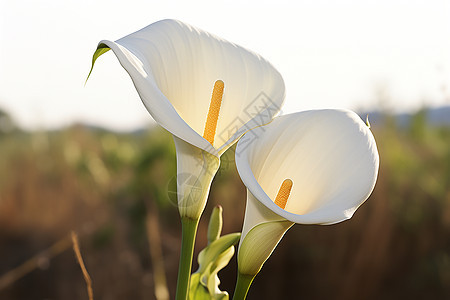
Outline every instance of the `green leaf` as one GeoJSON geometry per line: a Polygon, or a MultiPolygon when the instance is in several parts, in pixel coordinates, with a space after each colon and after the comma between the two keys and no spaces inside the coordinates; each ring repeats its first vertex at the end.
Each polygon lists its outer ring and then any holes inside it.
{"type": "Polygon", "coordinates": [[[99,44],[97,48],[93,55],[92,61],[92,65],[89,73],[86,79],[85,85],[92,72],[95,62],[98,58],[99,57],[103,54],[109,51],[110,49],[109,47],[104,44],[99,44]]]}
{"type": "Polygon", "coordinates": [[[189,294],[189,299],[196,300],[210,300],[212,299],[207,289],[207,288],[200,284],[199,279],[200,281],[200,274],[198,273],[194,273],[191,277],[190,287],[189,294]]]}
{"type": "Polygon", "coordinates": [[[235,248],[236,247],[232,246],[222,253],[217,259],[217,260],[210,265],[210,275],[207,282],[209,292],[214,291],[215,299],[229,299],[228,293],[219,291],[220,280],[218,276],[218,272],[228,265],[235,252],[235,248]]]}
{"type": "Polygon", "coordinates": [[[220,205],[217,205],[213,210],[210,219],[209,223],[207,236],[208,240],[208,244],[216,240],[220,237],[222,231],[223,221],[222,213],[223,209],[220,205]]]}
{"type": "Polygon", "coordinates": [[[229,300],[228,293],[219,289],[220,281],[218,275],[219,271],[228,265],[235,252],[235,245],[240,241],[241,233],[234,233],[225,235],[220,237],[222,229],[222,207],[218,206],[212,211],[208,229],[208,245],[199,253],[198,258],[199,267],[197,271],[191,275],[189,294],[191,300],[205,299],[214,300],[229,300]]]}
{"type": "Polygon", "coordinates": [[[221,237],[210,244],[204,249],[200,253],[198,258],[199,268],[197,272],[203,273],[208,265],[212,262],[216,261],[219,256],[220,255],[229,248],[237,244],[240,238],[241,234],[239,233],[232,233],[221,237]]]}

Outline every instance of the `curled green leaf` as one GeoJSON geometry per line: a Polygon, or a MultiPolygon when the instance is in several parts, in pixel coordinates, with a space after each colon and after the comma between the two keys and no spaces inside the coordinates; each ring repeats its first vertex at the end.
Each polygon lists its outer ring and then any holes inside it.
{"type": "Polygon", "coordinates": [[[215,262],[222,253],[232,246],[236,245],[240,239],[241,233],[232,233],[221,237],[213,242],[204,249],[200,253],[198,258],[199,268],[197,272],[201,273],[205,272],[206,268],[211,262],[215,262]]]}
{"type": "Polygon", "coordinates": [[[223,218],[222,214],[223,210],[221,206],[217,205],[213,210],[210,219],[209,223],[207,236],[208,240],[208,244],[216,240],[220,237],[222,230],[223,222],[223,218]]]}
{"type": "Polygon", "coordinates": [[[191,299],[197,299],[228,300],[229,296],[228,293],[219,289],[220,281],[218,276],[218,272],[228,265],[235,252],[235,247],[240,239],[241,233],[234,233],[225,235],[221,237],[220,236],[222,229],[222,208],[218,205],[213,211],[211,217],[208,230],[208,239],[209,243],[199,254],[198,258],[199,268],[191,277],[189,294],[191,299]]]}
{"type": "Polygon", "coordinates": [[[99,57],[103,54],[109,51],[111,49],[104,44],[99,44],[96,50],[93,55],[91,68],[85,82],[86,83],[90,76],[92,72],[95,62],[98,58],[99,57]]]}

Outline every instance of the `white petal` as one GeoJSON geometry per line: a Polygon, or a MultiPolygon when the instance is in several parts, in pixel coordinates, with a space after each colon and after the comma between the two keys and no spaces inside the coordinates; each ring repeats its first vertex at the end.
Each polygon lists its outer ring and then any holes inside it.
{"type": "Polygon", "coordinates": [[[285,89],[282,77],[272,65],[260,56],[236,45],[196,28],[175,20],[164,20],[152,24],[115,42],[105,40],[100,42],[98,49],[111,48],[132,79],[143,102],[150,113],[159,124],[176,136],[216,156],[222,153],[247,130],[269,122],[279,111],[284,100],[285,89]],[[224,81],[225,87],[213,148],[202,136],[204,129],[214,83],[218,79],[224,81]]]}
{"type": "Polygon", "coordinates": [[[219,158],[174,136],[177,158],[177,188],[178,208],[181,217],[186,217],[195,220],[199,219],[205,207],[211,184],[220,164],[219,158]]]}
{"type": "Polygon", "coordinates": [[[378,172],[379,158],[374,138],[369,129],[354,112],[343,110],[318,110],[298,113],[275,118],[272,123],[254,130],[243,136],[236,147],[236,163],[240,176],[250,192],[267,208],[278,215],[293,222],[308,224],[330,224],[339,222],[350,218],[358,207],[368,198],[374,187],[378,172]],[[293,188],[284,211],[273,202],[282,183],[287,177],[293,181],[293,188]]]}

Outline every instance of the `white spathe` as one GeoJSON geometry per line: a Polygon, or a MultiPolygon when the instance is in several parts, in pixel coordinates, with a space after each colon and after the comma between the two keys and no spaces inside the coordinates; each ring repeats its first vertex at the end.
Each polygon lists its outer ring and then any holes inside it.
{"type": "Polygon", "coordinates": [[[202,30],[176,20],[163,20],[152,24],[136,32],[115,41],[102,40],[99,44],[93,60],[111,48],[130,76],[144,104],[156,122],[173,134],[189,143],[218,156],[233,144],[247,130],[267,123],[280,111],[285,95],[284,81],[278,71],[267,61],[257,54],[202,30]],[[214,143],[213,147],[202,137],[214,85],[216,80],[222,80],[225,86],[214,143]]]}
{"type": "Polygon", "coordinates": [[[270,124],[255,129],[244,135],[238,143],[236,150],[236,163],[239,174],[248,191],[247,204],[238,259],[247,273],[258,271],[275,247],[287,229],[295,223],[306,224],[333,224],[350,218],[356,210],[370,195],[376,182],[379,165],[379,156],[374,138],[368,126],[353,112],[346,110],[313,110],[277,117],[270,124]],[[283,181],[289,178],[294,182],[285,210],[275,204],[274,200],[283,181]],[[246,249],[258,248],[257,241],[259,237],[265,237],[266,250],[261,249],[264,260],[257,262],[249,263],[252,257],[246,249]],[[276,232],[271,234],[277,236],[271,243],[267,235],[269,231],[276,232]],[[245,237],[249,234],[247,243],[245,237]]]}
{"type": "Polygon", "coordinates": [[[205,205],[211,182],[220,164],[220,155],[224,152],[248,130],[267,123],[279,112],[284,101],[285,89],[282,77],[272,65],[259,55],[204,31],[176,20],[161,20],[116,41],[101,40],[93,57],[92,67],[99,56],[111,49],[130,76],[144,105],[157,123],[174,135],[177,152],[177,173],[198,180],[186,182],[178,175],[178,202],[181,216],[196,218],[201,214],[205,205]],[[225,86],[213,146],[203,136],[214,84],[218,80],[222,80],[225,86]]]}

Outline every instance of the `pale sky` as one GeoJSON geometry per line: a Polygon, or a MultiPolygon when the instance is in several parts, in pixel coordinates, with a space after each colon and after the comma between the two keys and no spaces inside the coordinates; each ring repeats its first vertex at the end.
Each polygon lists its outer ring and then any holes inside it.
{"type": "Polygon", "coordinates": [[[191,24],[261,54],[279,70],[285,80],[287,95],[283,113],[319,108],[373,109],[377,107],[376,90],[385,87],[392,98],[387,106],[396,111],[411,111],[425,104],[434,106],[450,104],[450,0],[401,0],[351,1],[333,0],[267,1],[173,1],[104,0],[98,1],[76,0],[0,0],[0,109],[6,109],[23,128],[53,128],[79,121],[119,130],[133,129],[151,122],[151,118],[142,104],[130,79],[111,51],[100,58],[86,86],[84,84],[97,43],[103,39],[116,40],[158,20],[172,18],[191,24]]]}

